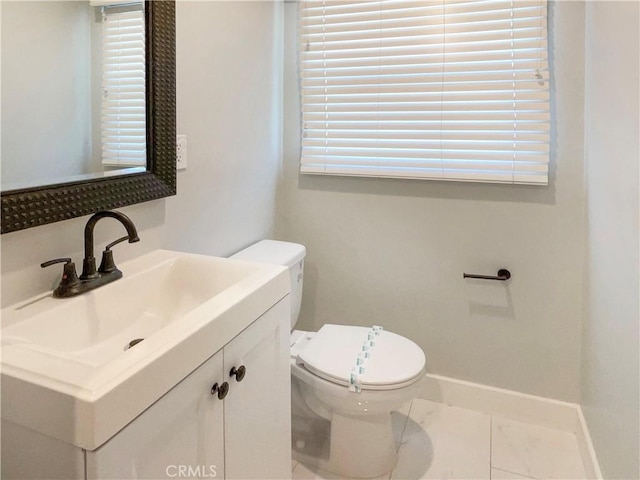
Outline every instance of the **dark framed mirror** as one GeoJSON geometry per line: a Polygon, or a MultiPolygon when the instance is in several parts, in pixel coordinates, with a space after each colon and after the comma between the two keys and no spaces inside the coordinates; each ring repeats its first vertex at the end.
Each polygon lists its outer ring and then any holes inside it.
{"type": "Polygon", "coordinates": [[[2,234],[91,214],[101,210],[106,210],[162,198],[176,194],[176,75],[175,52],[175,2],[167,0],[145,0],[145,9],[146,135],[146,170],[141,172],[118,175],[4,191],[1,194],[1,230],[2,234]]]}

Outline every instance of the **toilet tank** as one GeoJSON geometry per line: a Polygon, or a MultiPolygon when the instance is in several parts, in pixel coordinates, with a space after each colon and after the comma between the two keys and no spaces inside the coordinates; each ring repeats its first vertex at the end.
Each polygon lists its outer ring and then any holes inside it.
{"type": "Polygon", "coordinates": [[[273,264],[285,266],[289,268],[291,287],[291,328],[293,328],[297,322],[300,311],[302,298],[304,259],[307,251],[303,245],[287,242],[271,240],[263,240],[248,247],[231,256],[230,258],[255,262],[273,264]]]}

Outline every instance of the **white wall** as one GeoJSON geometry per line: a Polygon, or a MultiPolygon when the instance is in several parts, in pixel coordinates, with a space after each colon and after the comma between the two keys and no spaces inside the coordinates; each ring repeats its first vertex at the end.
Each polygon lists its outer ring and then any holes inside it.
{"type": "Polygon", "coordinates": [[[558,399],[577,401],[579,396],[580,319],[583,246],[583,154],[584,3],[560,2],[551,5],[552,39],[554,70],[555,123],[552,141],[552,171],[550,187],[442,183],[422,181],[306,176],[298,175],[299,123],[295,41],[295,4],[285,5],[285,81],[284,178],[279,200],[283,215],[277,227],[278,238],[306,244],[308,251],[300,329],[316,329],[325,323],[378,324],[411,338],[425,349],[429,372],[558,399]],[[514,276],[509,284],[463,281],[462,272],[494,274],[500,266],[509,268],[514,276]]]}
{"type": "Polygon", "coordinates": [[[42,184],[42,180],[50,180],[92,171],[87,159],[92,155],[91,134],[91,25],[93,21],[93,10],[87,2],[69,1],[3,1],[2,6],[2,159],[2,184],[17,187],[42,184]]]}
{"type": "MultiPolygon", "coordinates": [[[[187,170],[178,174],[178,196],[119,209],[131,217],[138,228],[141,241],[135,244],[122,244],[114,248],[116,261],[124,261],[157,248],[166,248],[225,255],[272,233],[275,211],[275,193],[280,157],[282,104],[281,59],[282,51],[281,4],[273,2],[177,2],[177,76],[178,130],[188,135],[189,165],[187,170]]],[[[88,216],[4,235],[1,239],[1,278],[2,306],[7,306],[53,288],[60,278],[61,268],[40,269],[39,264],[50,258],[72,256],[80,269],[83,252],[83,230],[88,216]]],[[[96,253],[106,243],[122,235],[122,227],[115,220],[105,219],[96,226],[96,253]]]]}
{"type": "Polygon", "coordinates": [[[282,117],[282,4],[278,2],[247,1],[185,2],[177,2],[178,133],[188,135],[188,169],[178,173],[178,197],[167,201],[167,219],[171,227],[167,231],[167,245],[172,248],[207,254],[227,255],[262,238],[272,236],[275,213],[275,193],[281,159],[282,117]]]}
{"type": "Polygon", "coordinates": [[[582,399],[583,409],[604,477],[640,479],[638,426],[640,421],[639,352],[639,202],[640,70],[640,5],[636,2],[588,2],[586,55],[587,65],[586,118],[586,181],[588,193],[588,253],[587,258],[584,326],[582,341],[582,399]]]}

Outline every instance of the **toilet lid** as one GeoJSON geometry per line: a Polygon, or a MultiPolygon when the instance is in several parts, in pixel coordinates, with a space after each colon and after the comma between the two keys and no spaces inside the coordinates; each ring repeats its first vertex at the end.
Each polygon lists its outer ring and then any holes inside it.
{"type": "MultiPolygon", "coordinates": [[[[364,327],[325,324],[298,354],[297,363],[303,364],[306,369],[321,377],[338,384],[348,386],[350,377],[356,364],[357,358],[373,329],[364,327]]],[[[368,347],[370,353],[363,363],[363,373],[359,374],[360,388],[377,390],[398,388],[412,383],[423,374],[425,366],[425,355],[421,348],[409,339],[393,333],[382,330],[374,339],[374,345],[368,347]]]]}

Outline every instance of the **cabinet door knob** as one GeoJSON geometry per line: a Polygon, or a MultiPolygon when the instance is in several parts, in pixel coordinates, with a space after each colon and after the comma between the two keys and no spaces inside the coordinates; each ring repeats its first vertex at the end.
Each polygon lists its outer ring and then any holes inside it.
{"type": "Polygon", "coordinates": [[[227,382],[223,382],[220,386],[218,390],[218,397],[220,400],[224,399],[227,395],[229,391],[229,385],[227,382]]]}
{"type": "Polygon", "coordinates": [[[242,365],[236,369],[236,367],[232,367],[230,371],[230,376],[234,376],[236,377],[236,381],[238,382],[242,381],[245,376],[246,372],[246,366],[242,365]]]}
{"type": "Polygon", "coordinates": [[[216,383],[212,386],[211,391],[211,395],[216,395],[217,393],[218,398],[222,400],[223,399],[227,396],[229,389],[229,385],[226,381],[221,384],[216,383]]]}

